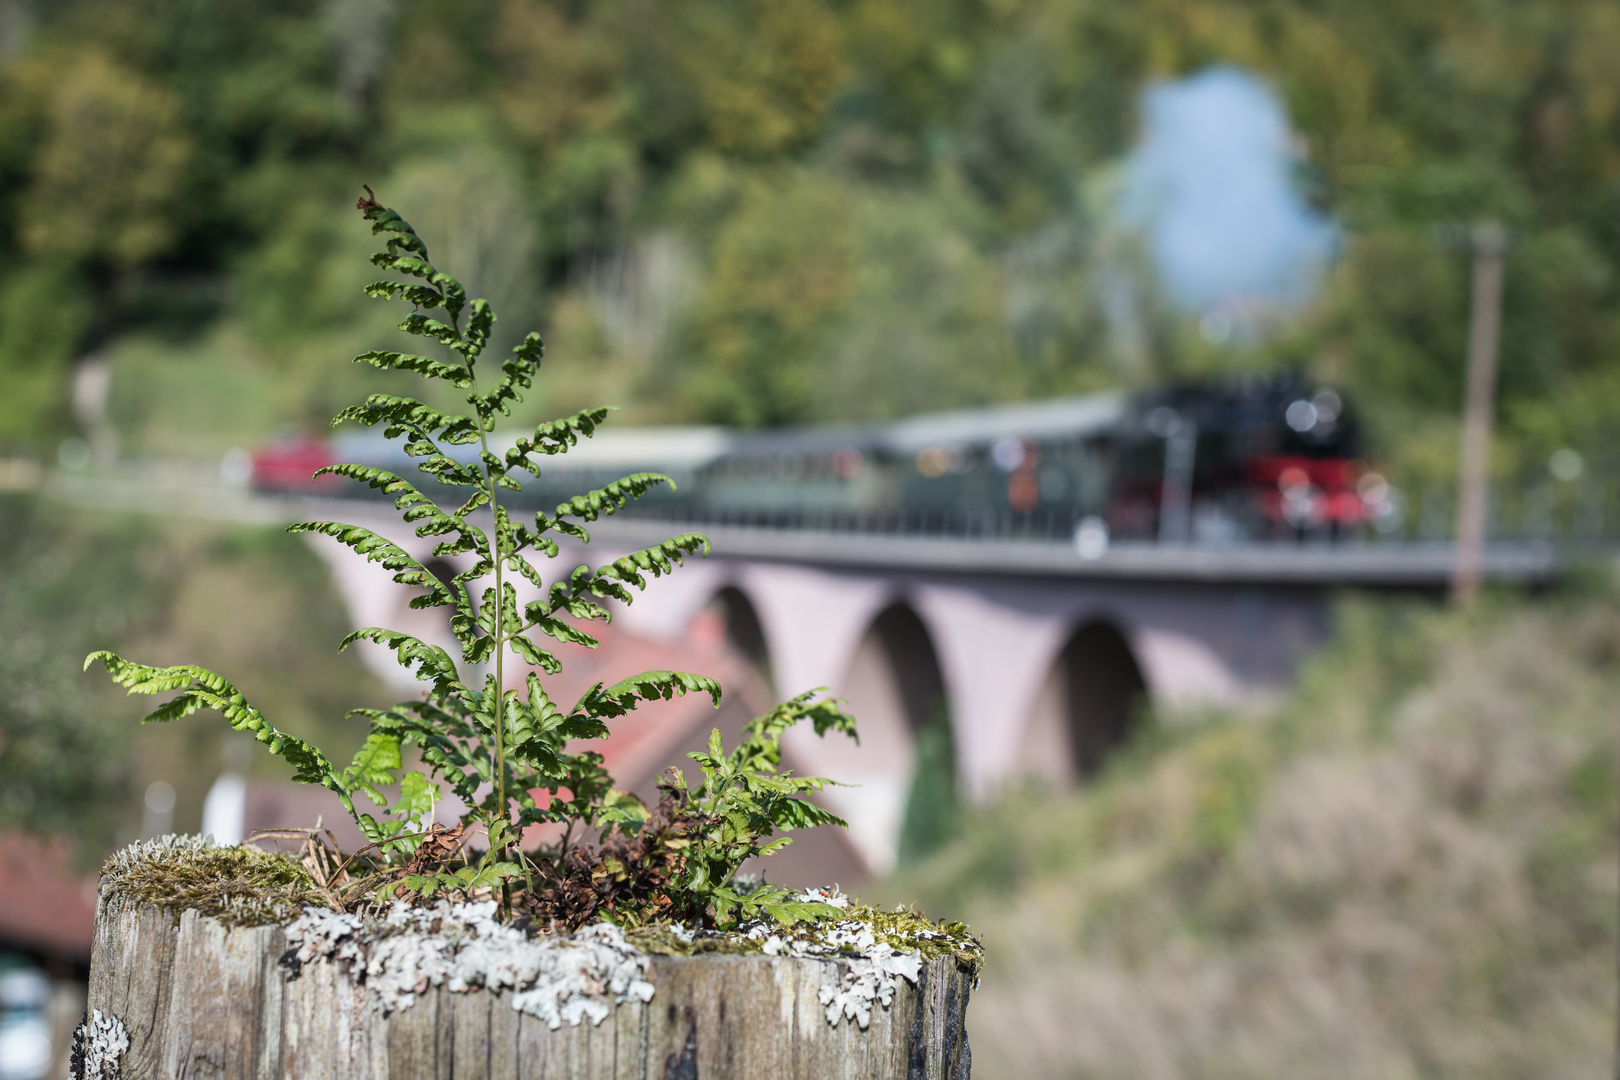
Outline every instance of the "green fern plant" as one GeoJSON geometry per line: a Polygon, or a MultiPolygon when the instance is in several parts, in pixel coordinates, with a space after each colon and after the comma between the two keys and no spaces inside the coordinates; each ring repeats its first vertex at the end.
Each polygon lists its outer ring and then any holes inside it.
{"type": "MultiPolygon", "coordinates": [[[[397,629],[366,627],[349,634],[340,648],[362,639],[384,645],[427,687],[423,697],[384,709],[356,709],[369,723],[369,735],[351,762],[340,769],[318,748],[275,727],[226,677],[192,664],[155,668],[103,651],[91,653],[130,694],[175,694],[143,719],[166,722],[211,708],[293,765],[296,780],[326,787],[337,795],[375,851],[377,896],[500,889],[510,912],[515,888],[534,900],[562,883],[567,845],[575,831],[634,834],[649,813],[641,801],[616,789],[600,754],[572,747],[609,735],[608,722],[646,702],[695,693],[719,702],[722,688],[710,677],[674,671],[646,671],[610,685],[595,684],[567,709],[551,700],[542,677],[562,669],[543,639],[594,647],[599,642],[582,627],[611,618],[604,601],[632,602],[633,593],[710,546],[700,533],[686,533],[602,565],[547,575],[540,560],[559,557],[558,536],[589,542],[587,524],[611,515],[670,478],[640,472],[535,514],[532,525],[515,520],[502,494],[520,489],[517,474],[541,475],[542,463],[591,436],[610,411],[599,407],[540,424],[502,455],[491,448],[494,427],[533,383],[544,351],[539,335],[531,332],[497,366],[484,356],[496,313],[431,262],[426,245],[400,214],[377,203],[369,187],[357,207],[387,243],[372,263],[400,277],[367,285],[370,297],[413,305],[399,329],[443,347],[444,359],[389,350],[368,351],[354,359],[381,369],[411,372],[462,391],[471,413],[445,413],[415,398],[375,393],[333,420],[382,427],[437,485],[459,490],[453,506],[434,498],[405,478],[382,469],[347,463],[321,469],[387,494],[420,538],[436,537],[435,556],[471,556],[472,563],[445,583],[397,544],[363,527],[330,521],[296,523],[289,531],[322,533],[393,572],[395,583],[423,591],[409,606],[448,609],[460,656],[397,629]],[[477,860],[422,844],[436,833],[422,827],[443,787],[464,803],[463,833],[487,835],[487,853],[477,860]],[[556,822],[566,829],[559,851],[522,851],[523,826],[556,822]],[[521,578],[540,596],[520,606],[516,584],[521,578]],[[521,664],[523,691],[506,688],[521,664]],[[476,455],[453,456],[447,448],[476,446],[476,455]],[[412,747],[421,764],[407,768],[404,752],[412,747]],[[482,668],[481,682],[463,673],[482,668]]],[[[774,831],[844,822],[801,797],[827,782],[778,772],[780,735],[799,720],[854,736],[854,721],[832,702],[804,694],[752,723],[741,746],[727,756],[716,730],[706,753],[694,754],[705,776],[695,792],[681,792],[681,820],[668,829],[666,842],[676,866],[652,910],[711,917],[724,924],[764,912],[786,922],[835,912],[830,906],[800,902],[783,888],[739,892],[732,879],[744,860],[778,850],[788,839],[768,840],[774,831]]]]}

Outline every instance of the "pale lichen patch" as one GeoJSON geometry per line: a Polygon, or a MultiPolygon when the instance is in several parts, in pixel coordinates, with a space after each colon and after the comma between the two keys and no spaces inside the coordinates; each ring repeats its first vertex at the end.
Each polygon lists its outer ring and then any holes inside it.
{"type": "Polygon", "coordinates": [[[442,986],[458,994],[481,988],[509,994],[512,1008],[545,1021],[553,1030],[565,1023],[576,1026],[586,1018],[599,1025],[615,1002],[651,1000],[654,988],[645,978],[649,958],[626,941],[622,929],[602,922],[573,934],[531,938],[524,931],[495,919],[496,903],[440,903],[431,908],[414,908],[396,901],[381,919],[366,919],[309,906],[286,930],[291,958],[299,964],[317,961],[348,961],[355,977],[370,989],[383,1013],[410,1008],[428,986],[442,986]]]}
{"type": "Polygon", "coordinates": [[[738,954],[758,953],[818,956],[835,959],[855,959],[868,955],[872,946],[883,945],[897,953],[914,953],[926,962],[950,956],[961,970],[977,980],[985,956],[982,943],[961,922],[933,922],[908,908],[886,911],[854,903],[836,890],[810,889],[801,899],[831,904],[845,912],[844,917],[782,926],[764,918],[731,931],[694,929],[672,924],[654,924],[628,931],[628,939],[645,951],[663,955],[691,956],[707,953],[738,954]],[[860,945],[863,930],[870,933],[871,946],[860,945]]]}
{"type": "Polygon", "coordinates": [[[90,1011],[74,1033],[70,1066],[72,1080],[121,1080],[123,1055],[128,1052],[130,1045],[129,1035],[123,1023],[112,1013],[103,1014],[99,1009],[90,1011]]]}
{"type": "Polygon", "coordinates": [[[907,908],[886,913],[870,907],[851,905],[849,898],[834,890],[806,890],[803,900],[827,903],[845,912],[844,917],[782,926],[764,918],[733,931],[714,931],[664,924],[640,928],[630,933],[631,940],[647,952],[687,956],[708,953],[750,953],[843,961],[845,969],[839,983],[822,986],[818,996],[829,1023],[835,1026],[843,1019],[853,1019],[865,1030],[874,1006],[890,1007],[901,978],[916,986],[923,963],[949,955],[961,969],[976,979],[983,962],[983,945],[960,923],[934,923],[907,908]]]}
{"type": "Polygon", "coordinates": [[[410,1008],[419,994],[436,985],[461,994],[480,987],[509,996],[513,1008],[557,1026],[603,1021],[615,1002],[651,1000],[654,990],[646,978],[649,954],[675,956],[760,954],[840,962],[839,980],[820,989],[819,1001],[831,1025],[848,1018],[867,1028],[874,1007],[889,1008],[901,980],[917,985],[922,964],[947,957],[976,981],[984,949],[962,923],[933,922],[910,910],[883,911],[855,904],[837,890],[808,890],[797,899],[836,907],[840,916],[784,925],[765,917],[727,932],[660,922],[628,930],[603,922],[571,934],[536,934],[533,929],[499,921],[494,901],[475,903],[441,900],[431,907],[397,901],[374,915],[347,914],[328,908],[305,868],[290,858],[251,847],[218,847],[207,837],[167,836],[130,846],[109,859],[102,876],[105,893],[183,910],[191,907],[230,926],[283,925],[290,947],[285,960],[294,969],[311,962],[341,962],[369,989],[383,1014],[410,1008]]]}

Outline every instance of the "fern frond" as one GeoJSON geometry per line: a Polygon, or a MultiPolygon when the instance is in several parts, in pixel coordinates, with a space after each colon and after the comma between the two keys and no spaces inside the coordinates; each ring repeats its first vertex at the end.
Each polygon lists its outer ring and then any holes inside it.
{"type": "Polygon", "coordinates": [[[373,235],[392,234],[386,243],[387,252],[373,255],[371,261],[376,265],[423,279],[441,292],[445,309],[454,319],[465,304],[465,293],[459,281],[449,275],[438,272],[429,261],[427,247],[414,230],[397,212],[378,203],[367,187],[367,196],[356,202],[364,217],[371,222],[373,235]],[[420,259],[400,253],[411,252],[420,259]]]}
{"type": "Polygon", "coordinates": [[[518,572],[536,588],[542,590],[546,588],[545,582],[539,570],[520,555],[514,554],[507,557],[504,561],[506,568],[518,572]]]}
{"type": "Polygon", "coordinates": [[[555,617],[542,616],[533,620],[526,629],[536,629],[557,641],[572,644],[578,644],[591,649],[598,648],[599,641],[589,633],[555,617]]]}
{"type": "Polygon", "coordinates": [[[386,422],[385,437],[393,438],[403,434],[431,436],[438,431],[443,441],[454,446],[478,441],[482,429],[473,417],[457,414],[446,414],[413,398],[385,394],[371,394],[363,405],[345,407],[331,422],[334,427],[347,419],[368,426],[386,422]]]}
{"type": "Polygon", "coordinates": [[[481,450],[478,456],[480,461],[484,466],[488,475],[495,481],[497,485],[512,490],[520,490],[520,485],[515,481],[507,477],[508,465],[507,461],[487,450],[481,450]]]}
{"type": "Polygon", "coordinates": [[[387,470],[350,463],[343,463],[321,468],[314,473],[315,477],[330,474],[353,479],[385,494],[395,496],[394,505],[396,509],[408,511],[403,517],[406,522],[427,521],[415,529],[418,536],[437,535],[457,529],[468,528],[460,511],[453,515],[447,514],[430,498],[405,479],[387,470]]]}
{"type": "Polygon", "coordinates": [[[417,464],[418,471],[435,476],[440,483],[447,486],[475,487],[482,486],[483,480],[476,471],[440,451],[428,440],[418,440],[406,444],[405,451],[412,456],[423,458],[417,464]]]}
{"type": "Polygon", "coordinates": [[[445,298],[440,290],[428,285],[417,285],[405,282],[383,280],[370,283],[363,288],[369,298],[389,300],[399,297],[420,308],[431,309],[442,305],[445,298]]]}
{"type": "Polygon", "coordinates": [[[372,562],[381,563],[384,568],[395,572],[393,580],[399,584],[427,589],[432,600],[430,606],[444,605],[457,606],[457,598],[451,590],[412,556],[394,543],[362,527],[331,521],[298,522],[286,528],[289,533],[313,532],[332,537],[372,562]]]}
{"type": "Polygon", "coordinates": [[[565,518],[554,518],[540,510],[535,516],[535,531],[531,533],[526,528],[517,533],[523,546],[531,546],[554,553],[557,548],[555,541],[543,535],[548,532],[555,532],[573,537],[584,543],[589,543],[590,534],[584,527],[565,518]]]}
{"type": "Polygon", "coordinates": [[[380,234],[386,231],[395,234],[387,243],[389,254],[395,255],[401,250],[416,252],[425,261],[428,255],[426,246],[410,225],[395,211],[376,202],[367,186],[368,197],[357,201],[357,208],[361,210],[365,218],[373,222],[372,234],[380,234]]]}
{"type": "Polygon", "coordinates": [[[444,322],[419,313],[412,313],[399,323],[397,329],[403,332],[433,340],[443,345],[453,348],[461,344],[460,336],[454,327],[444,322]]]}
{"type": "Polygon", "coordinates": [[[785,830],[798,830],[830,825],[848,829],[848,824],[845,820],[822,807],[803,799],[785,798],[776,803],[769,816],[774,828],[785,830]]]}
{"type": "Polygon", "coordinates": [[[531,672],[529,676],[530,693],[528,702],[519,699],[515,693],[508,693],[503,716],[506,744],[517,759],[533,768],[550,781],[562,780],[566,774],[566,763],[562,749],[566,739],[561,731],[566,719],[542,693],[536,697],[537,680],[531,672]]]}
{"type": "Polygon", "coordinates": [[[235,730],[248,731],[272,753],[284,757],[294,768],[296,781],[323,785],[339,795],[348,811],[353,813],[350,791],[324,754],[316,747],[275,727],[224,677],[194,664],[159,668],[128,661],[104,649],[87,655],[84,669],[99,659],[117,685],[124,686],[129,694],[152,694],[181,690],[180,697],[157,708],[142,721],[169,721],[208,707],[219,711],[235,730]]]}
{"type": "Polygon", "coordinates": [[[602,583],[612,581],[633,585],[638,589],[644,589],[646,585],[643,573],[658,577],[671,573],[675,565],[682,564],[685,555],[699,553],[705,558],[711,550],[707,537],[699,533],[689,533],[679,535],[647,548],[628,554],[597,570],[594,583],[602,583]]]}
{"type": "Polygon", "coordinates": [[[470,364],[481,354],[496,317],[486,299],[476,299],[471,302],[471,309],[466,325],[457,341],[444,343],[464,356],[470,364]]]}
{"type": "MultiPolygon", "coordinates": [[[[645,549],[631,553],[594,570],[584,565],[577,567],[566,582],[555,582],[549,591],[544,612],[549,614],[568,609],[589,595],[630,604],[634,598],[626,584],[644,590],[647,584],[644,573],[658,577],[672,572],[674,566],[681,563],[685,555],[701,552],[705,557],[709,551],[709,542],[702,534],[690,533],[681,535],[645,549]]],[[[540,610],[531,605],[530,611],[540,610]]]]}
{"type": "Polygon", "coordinates": [[[548,456],[563,453],[577,444],[580,438],[590,438],[612,410],[608,407],[598,407],[581,410],[571,416],[541,423],[536,427],[532,436],[519,439],[515,448],[523,453],[537,453],[548,456]]]}
{"type": "Polygon", "coordinates": [[[466,500],[454,513],[457,518],[461,518],[490,502],[490,494],[486,488],[481,487],[476,489],[468,496],[466,500]]]}
{"type": "Polygon", "coordinates": [[[553,517],[557,519],[570,516],[586,521],[595,521],[600,516],[610,516],[626,506],[630,501],[640,498],[660,484],[667,484],[674,491],[675,485],[672,479],[662,474],[650,472],[642,472],[626,476],[605,486],[582,495],[577,495],[556,507],[553,517]]]}
{"type": "Polygon", "coordinates": [[[402,521],[415,525],[415,534],[422,538],[456,532],[457,539],[436,544],[432,553],[441,557],[465,553],[487,546],[487,540],[482,531],[465,520],[470,507],[481,505],[478,495],[487,502],[487,493],[480,488],[467,503],[453,512],[447,513],[433,500],[403,478],[387,470],[353,464],[339,464],[318,470],[314,475],[333,474],[348,477],[364,483],[371,488],[396,497],[394,503],[395,508],[403,511],[402,521]]]}
{"type": "MultiPolygon", "coordinates": [[[[521,390],[529,388],[539,366],[544,346],[538,333],[530,332],[502,364],[502,379],[495,389],[483,395],[470,395],[467,400],[486,422],[497,412],[509,416],[511,404],[522,401],[521,390]]],[[[509,462],[516,455],[519,463],[537,473],[527,462],[520,451],[514,450],[508,453],[509,462]]]]}
{"type": "Polygon", "coordinates": [[[840,708],[846,703],[841,699],[832,698],[814,699],[828,691],[823,687],[802,694],[778,704],[765,714],[751,721],[744,730],[747,736],[775,739],[790,728],[806,719],[810,720],[817,735],[823,737],[828,730],[838,731],[858,740],[855,719],[840,708]]]}
{"type": "Polygon", "coordinates": [[[442,697],[456,691],[466,692],[455,663],[444,649],[402,632],[380,627],[365,627],[348,634],[339,645],[341,652],[357,640],[367,640],[395,650],[400,666],[412,671],[417,679],[433,682],[433,692],[436,697],[442,697]]]}
{"type": "Polygon", "coordinates": [[[377,807],[387,806],[387,799],[378,788],[393,784],[396,780],[395,771],[401,768],[400,738],[397,731],[378,730],[374,728],[343,773],[342,780],[351,792],[358,791],[365,793],[377,807]]]}
{"type": "MultiPolygon", "coordinates": [[[[539,647],[531,640],[520,634],[515,634],[507,640],[514,653],[527,663],[541,668],[550,674],[558,674],[562,668],[560,660],[553,654],[539,647]]],[[[578,635],[582,643],[588,642],[590,647],[596,647],[596,641],[588,635],[578,635]]]]}
{"type": "Polygon", "coordinates": [[[465,388],[471,385],[471,375],[464,367],[444,363],[425,356],[385,350],[371,350],[353,357],[356,363],[367,363],[380,369],[410,371],[429,379],[437,379],[450,382],[458,388],[465,388]]]}
{"type": "MultiPolygon", "coordinates": [[[[213,707],[293,763],[299,779],[332,788],[391,867],[351,885],[344,896],[382,898],[402,883],[424,895],[501,885],[526,870],[505,858],[524,823],[551,821],[611,829],[648,818],[646,805],[616,789],[601,754],[568,749],[575,742],[608,737],[608,722],[642,703],[704,693],[718,707],[721,687],[710,677],[654,670],[606,686],[597,682],[566,712],[549,699],[536,671],[557,672],[561,666],[539,637],[594,648],[589,621],[610,619],[610,599],[624,602],[694,554],[708,555],[709,541],[696,532],[678,536],[596,567],[584,565],[549,585],[528,549],[556,557],[561,535],[590,540],[585,525],[618,512],[671,478],[657,473],[635,473],[535,514],[533,529],[513,523],[500,489],[516,489],[519,469],[540,478],[542,459],[566,452],[596,432],[611,410],[597,407],[539,425],[501,454],[489,446],[497,414],[509,415],[539,369],[545,345],[531,332],[501,362],[497,379],[480,382],[477,362],[488,347],[496,313],[484,299],[469,299],[460,281],[434,267],[424,242],[400,215],[378,203],[369,188],[359,207],[387,248],[371,257],[384,276],[366,286],[368,296],[413,304],[399,329],[447,349],[447,359],[390,349],[363,351],[354,362],[449,383],[461,390],[472,415],[446,412],[415,398],[376,393],[335,418],[382,429],[426,476],[471,489],[453,511],[395,472],[357,464],[335,464],[317,473],[347,477],[389,497],[403,519],[440,557],[468,556],[449,582],[441,581],[403,547],[365,528],[331,521],[302,522],[289,530],[327,535],[391,572],[394,582],[419,590],[412,608],[447,606],[461,656],[407,633],[373,625],[346,636],[342,649],[362,639],[390,648],[401,665],[430,686],[423,698],[384,709],[355,710],[369,725],[366,741],[346,767],[338,770],[315,748],[273,727],[228,681],[204,668],[139,666],[107,652],[93,654],[130,693],[167,696],[145,719],[165,722],[213,707]],[[418,822],[445,783],[464,801],[463,824],[483,824],[492,850],[475,864],[413,866],[402,878],[399,857],[423,851],[418,822]],[[527,694],[505,690],[509,650],[526,664],[527,694]],[[516,583],[520,577],[543,595],[519,608],[516,583]],[[355,792],[385,809],[377,815],[355,811],[355,792]],[[486,665],[475,688],[462,680],[465,665],[486,665]],[[407,767],[407,746],[420,751],[420,765],[407,767]],[[493,527],[471,523],[479,511],[487,512],[493,527]]],[[[786,922],[827,913],[784,889],[740,890],[728,884],[743,860],[779,850],[788,839],[768,840],[771,831],[842,822],[805,799],[828,782],[779,772],[781,734],[797,722],[854,733],[838,703],[805,695],[756,719],[729,755],[717,730],[696,759],[704,778],[690,794],[694,816],[681,826],[682,878],[662,899],[686,914],[729,920],[767,916],[786,922]]]]}
{"type": "Polygon", "coordinates": [[[421,750],[422,759],[436,775],[448,781],[456,795],[471,805],[475,791],[493,777],[488,754],[479,748],[477,731],[472,723],[452,709],[460,703],[451,698],[444,708],[427,701],[406,702],[388,710],[355,709],[350,713],[370,719],[373,732],[397,735],[401,742],[417,746],[421,750]]]}
{"type": "Polygon", "coordinates": [[[666,670],[655,670],[640,673],[605,688],[598,682],[584,693],[570,712],[601,719],[622,716],[633,710],[640,701],[667,700],[690,693],[708,693],[715,707],[720,706],[721,688],[717,681],[705,676],[666,670]]]}

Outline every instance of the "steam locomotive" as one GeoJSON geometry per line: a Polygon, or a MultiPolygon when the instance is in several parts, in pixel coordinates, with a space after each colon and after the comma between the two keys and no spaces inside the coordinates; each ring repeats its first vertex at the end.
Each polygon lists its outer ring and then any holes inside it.
{"type": "MultiPolygon", "coordinates": [[[[1088,528],[1116,540],[1213,543],[1350,535],[1399,525],[1400,495],[1363,459],[1360,426],[1344,394],[1289,375],[1189,384],[1133,394],[1115,392],[1021,404],[996,405],[916,416],[887,423],[818,426],[746,432],[710,427],[606,429],[546,466],[543,478],[527,478],[512,502],[544,508],[637,470],[661,471],[676,481],[626,511],[642,516],[781,527],[834,527],[965,535],[990,533],[1066,537],[1088,528]]],[[[311,486],[310,472],[334,461],[354,461],[413,475],[403,451],[371,432],[322,441],[298,440],[266,446],[253,455],[253,485],[264,492],[359,496],[361,488],[331,476],[311,486]]],[[[473,461],[472,448],[446,448],[473,461]]]]}

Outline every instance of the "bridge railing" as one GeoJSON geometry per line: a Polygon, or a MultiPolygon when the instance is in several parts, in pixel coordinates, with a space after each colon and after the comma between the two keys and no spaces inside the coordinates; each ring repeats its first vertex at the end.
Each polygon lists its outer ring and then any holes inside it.
{"type": "MultiPolygon", "coordinates": [[[[619,517],[678,528],[723,528],[844,535],[937,538],[1005,543],[1070,544],[1089,530],[1093,541],[1101,534],[1103,546],[1158,546],[1161,539],[1152,520],[1132,528],[1070,506],[1041,506],[1024,513],[984,506],[890,507],[725,505],[661,497],[630,505],[619,517]]],[[[27,486],[41,485],[58,499],[83,504],[138,509],[155,499],[158,504],[186,503],[205,515],[277,519],[276,504],[326,498],[387,501],[357,486],[253,495],[242,477],[230,478],[201,463],[123,461],[112,467],[76,473],[40,470],[27,486]]],[[[1392,500],[1393,512],[1373,521],[1346,526],[1323,522],[1298,528],[1262,520],[1255,510],[1193,501],[1186,534],[1175,541],[1178,547],[1222,547],[1304,543],[1316,546],[1434,547],[1452,541],[1457,509],[1453,487],[1438,483],[1392,500]]],[[[1544,546],[1566,552],[1620,551],[1620,473],[1587,472],[1573,482],[1544,478],[1493,486],[1488,503],[1487,542],[1500,546],[1544,546]]],[[[512,508],[551,509],[560,497],[550,491],[530,490],[515,495],[512,508]]]]}
{"type": "MultiPolygon", "coordinates": [[[[1162,540],[1155,528],[1112,528],[1100,517],[1072,508],[1041,508],[1025,513],[991,509],[933,508],[860,508],[716,506],[668,502],[626,509],[622,516],[690,528],[721,527],[859,535],[930,537],[1007,542],[1067,543],[1101,524],[1106,542],[1156,546],[1162,540]]],[[[1300,528],[1231,513],[1202,512],[1195,502],[1190,528],[1178,545],[1205,546],[1302,543],[1394,546],[1448,544],[1454,537],[1457,504],[1453,490],[1437,487],[1422,491],[1385,520],[1346,526],[1325,522],[1300,528]]],[[[1614,484],[1595,482],[1584,486],[1498,485],[1489,493],[1487,542],[1508,545],[1542,544],[1567,550],[1620,548],[1620,492],[1614,484]]]]}

